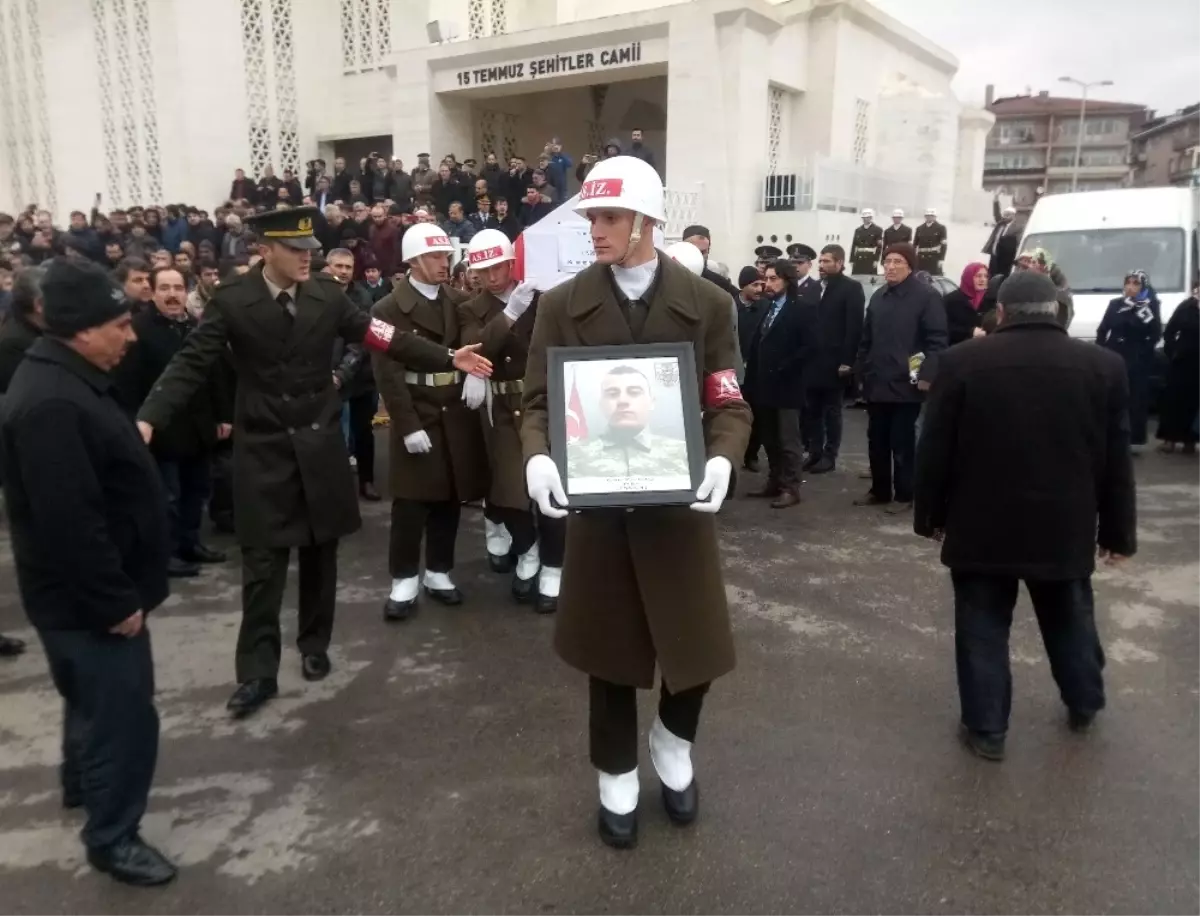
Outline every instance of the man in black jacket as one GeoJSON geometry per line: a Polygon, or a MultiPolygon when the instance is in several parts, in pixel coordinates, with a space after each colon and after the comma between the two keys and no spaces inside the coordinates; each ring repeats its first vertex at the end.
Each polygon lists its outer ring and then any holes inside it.
{"type": "MultiPolygon", "coordinates": [[[[738,281],[739,289],[736,299],[737,307],[739,346],[742,358],[743,371],[739,380],[743,385],[743,396],[753,411],[755,406],[752,400],[752,393],[746,385],[755,342],[759,327],[769,303],[764,297],[763,282],[756,266],[746,266],[741,270],[738,281]]],[[[756,411],[750,437],[743,461],[743,468],[755,473],[759,470],[758,455],[762,445],[761,424],[756,411]]]]}
{"type": "MultiPolygon", "coordinates": [[[[232,417],[223,414],[229,402],[218,387],[223,374],[213,371],[207,385],[198,390],[187,407],[153,438],[151,446],[168,499],[171,555],[168,567],[169,576],[186,577],[198,575],[201,563],[224,563],[225,554],[204,545],[199,537],[204,507],[211,491],[211,457],[217,442],[230,437],[232,417]]],[[[112,376],[128,414],[135,416],[170,361],[199,323],[186,310],[186,288],[181,274],[173,268],[159,268],[151,273],[152,307],[135,315],[132,326],[138,339],[112,376]]]]}
{"type": "Polygon", "coordinates": [[[1047,277],[1021,271],[1004,282],[999,292],[999,329],[992,335],[957,345],[942,355],[930,396],[917,464],[914,530],[943,543],[941,560],[951,571],[955,595],[956,657],[964,740],[973,751],[986,759],[1002,760],[1010,707],[1009,632],[1020,579],[1025,581],[1072,730],[1085,731],[1105,702],[1102,674],[1104,655],[1096,632],[1091,581],[1097,550],[1108,566],[1118,564],[1136,552],[1135,490],[1129,444],[1129,390],[1122,359],[1098,347],[1070,339],[1057,320],[1056,287],[1047,277]]]}
{"type": "Polygon", "coordinates": [[[912,276],[917,262],[915,247],[907,243],[896,243],[886,250],[883,261],[886,284],[873,295],[866,315],[856,363],[863,380],[863,394],[868,406],[868,447],[873,486],[867,495],[854,503],[861,506],[887,505],[889,514],[900,514],[911,509],[917,420],[936,367],[938,353],[947,347],[948,332],[944,306],[935,289],[912,276]]]}
{"type": "Polygon", "coordinates": [[[155,769],[159,724],[153,701],[153,662],[145,616],[167,597],[165,501],[154,464],[132,423],[115,400],[110,374],[134,339],[128,305],[101,268],[87,262],[54,259],[43,282],[45,335],[30,347],[5,396],[0,452],[18,582],[23,606],[44,647],[53,680],[65,703],[62,780],[64,806],[86,808],[87,820],[82,832],[90,865],[124,882],[141,885],[162,884],[174,878],[176,868],[137,835],[155,769]]]}
{"type": "Polygon", "coordinates": [[[844,274],[845,252],[841,246],[832,243],[822,249],[818,263],[820,278],[820,297],[816,307],[816,333],[812,348],[805,361],[805,417],[810,456],[803,469],[814,473],[827,473],[835,469],[841,443],[843,423],[843,393],[851,376],[863,328],[865,297],[862,285],[844,274]]]}

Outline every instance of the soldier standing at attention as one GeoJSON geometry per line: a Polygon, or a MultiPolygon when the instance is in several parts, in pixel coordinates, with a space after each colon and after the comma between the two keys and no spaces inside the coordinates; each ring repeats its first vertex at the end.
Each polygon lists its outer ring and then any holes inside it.
{"type": "MultiPolygon", "coordinates": [[[[422,372],[418,366],[372,357],[375,376],[390,417],[390,487],[393,498],[389,553],[392,588],[384,607],[385,621],[405,620],[413,614],[418,598],[421,545],[425,535],[424,591],[432,599],[446,605],[459,605],[464,598],[451,579],[462,503],[484,498],[488,482],[487,452],[478,418],[463,402],[463,375],[458,371],[422,372]]],[[[458,346],[460,335],[458,308],[469,296],[447,286],[452,243],[443,229],[434,223],[410,227],[402,239],[402,260],[410,266],[409,275],[397,282],[391,293],[376,303],[371,312],[378,319],[446,348],[458,346]]]]}
{"type": "Polygon", "coordinates": [[[934,276],[943,275],[943,264],[947,249],[947,229],[937,221],[936,209],[928,208],[925,212],[925,222],[916,228],[914,235],[914,244],[917,254],[917,270],[923,270],[934,276]]]}
{"type": "Polygon", "coordinates": [[[531,282],[518,285],[513,275],[514,249],[504,232],[489,228],[474,235],[466,256],[471,269],[483,283],[483,292],[457,307],[463,342],[481,342],[481,349],[497,368],[489,382],[472,376],[464,384],[463,398],[469,409],[483,408],[482,420],[491,464],[491,483],[486,500],[490,524],[504,527],[512,539],[509,549],[517,555],[511,593],[518,602],[533,602],[537,613],[553,613],[557,607],[565,543],[565,520],[535,514],[525,486],[520,430],[522,422],[521,403],[528,350],[537,308],[531,306],[536,288],[531,282]]]}
{"type": "Polygon", "coordinates": [[[855,230],[852,241],[851,260],[853,275],[877,275],[877,266],[881,259],[883,250],[883,229],[874,223],[874,213],[872,209],[866,208],[861,211],[862,225],[855,230]]]}
{"type": "Polygon", "coordinates": [[[570,517],[555,642],[556,651],[568,664],[590,676],[590,758],[599,775],[598,833],[607,845],[627,849],[637,843],[638,772],[636,688],[652,688],[657,663],[662,679],[657,718],[650,732],[650,750],[668,816],[676,824],[689,824],[698,814],[698,790],[691,759],[703,699],[711,681],[734,668],[734,653],[713,517],[728,493],[733,464],[744,456],[751,426],[750,410],[740,394],[734,369],[737,345],[725,292],[654,249],[653,228],[665,219],[663,183],[653,168],[641,160],[619,155],[597,163],[582,186],[576,210],[590,221],[597,262],[540,298],[526,371],[521,434],[529,493],[545,516],[566,518],[568,501],[548,440],[547,351],[550,347],[686,342],[694,347],[707,453],[704,477],[692,506],[586,510],[570,517]]]}
{"type": "Polygon", "coordinates": [[[237,373],[233,463],[236,531],[243,562],[243,615],[236,653],[238,688],[227,705],[236,716],[248,715],[276,695],[281,646],[280,615],[291,548],[299,549],[299,645],[305,679],[322,680],[331,670],[328,654],[335,609],[338,540],[361,527],[356,487],[340,425],[341,403],[330,369],[333,347],[339,337],[429,371],[458,370],[488,374],[491,365],[468,348],[455,351],[377,321],[351,303],[336,279],[310,272],[312,251],[321,247],[311,228],[316,207],[268,211],[250,220],[260,240],[261,264],[221,285],[206,306],[203,320],[168,364],[138,413],[138,426],[146,442],[186,405],[228,349],[237,373]]]}
{"type": "Polygon", "coordinates": [[[893,244],[900,243],[911,243],[913,230],[903,222],[904,218],[904,211],[898,208],[893,211],[892,218],[892,225],[885,229],[883,235],[883,249],[885,250],[893,244]]]}

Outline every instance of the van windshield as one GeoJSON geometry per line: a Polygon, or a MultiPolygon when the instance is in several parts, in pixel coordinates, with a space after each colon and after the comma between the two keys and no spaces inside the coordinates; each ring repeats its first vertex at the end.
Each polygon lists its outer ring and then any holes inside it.
{"type": "Polygon", "coordinates": [[[1125,273],[1137,269],[1145,270],[1155,290],[1177,292],[1184,289],[1185,232],[1178,228],[1126,228],[1122,229],[1091,229],[1029,234],[1022,240],[1021,251],[1040,247],[1045,249],[1060,267],[1071,289],[1077,293],[1099,293],[1116,295],[1122,291],[1125,273]]]}

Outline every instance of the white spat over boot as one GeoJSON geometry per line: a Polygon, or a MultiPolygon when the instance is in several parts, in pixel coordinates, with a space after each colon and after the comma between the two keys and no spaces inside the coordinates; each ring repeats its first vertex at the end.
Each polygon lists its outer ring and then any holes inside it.
{"type": "Polygon", "coordinates": [[[603,842],[613,848],[628,849],[636,845],[638,832],[637,813],[639,786],[638,772],[636,768],[631,771],[620,774],[610,774],[598,770],[600,802],[598,816],[598,831],[603,842]]]}
{"type": "Polygon", "coordinates": [[[391,591],[384,607],[384,620],[392,622],[403,621],[415,614],[419,585],[418,576],[413,577],[393,579],[391,591]]]}
{"type": "Polygon", "coordinates": [[[489,562],[489,566],[494,572],[503,574],[509,572],[513,567],[514,562],[511,554],[512,538],[505,525],[490,520],[485,518],[485,541],[489,562]]]}
{"type": "Polygon", "coordinates": [[[540,554],[538,545],[536,541],[526,552],[518,556],[512,582],[512,593],[515,600],[522,603],[532,600],[537,586],[538,574],[540,567],[540,554]]]}
{"type": "Polygon", "coordinates": [[[683,825],[693,822],[698,812],[698,788],[691,759],[692,742],[673,734],[657,715],[649,736],[649,744],[652,762],[662,784],[663,801],[669,817],[676,825],[683,825]]]}

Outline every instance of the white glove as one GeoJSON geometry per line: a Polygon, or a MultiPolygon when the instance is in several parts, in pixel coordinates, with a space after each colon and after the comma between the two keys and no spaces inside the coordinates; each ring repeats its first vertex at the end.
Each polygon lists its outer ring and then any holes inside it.
{"type": "Polygon", "coordinates": [[[531,281],[524,281],[516,286],[510,295],[503,314],[510,320],[515,322],[527,311],[537,290],[535,284],[531,281]]]}
{"type": "Polygon", "coordinates": [[[568,515],[567,509],[556,507],[551,501],[551,495],[559,506],[566,506],[568,502],[557,465],[548,455],[538,455],[531,458],[526,465],[525,472],[528,493],[530,497],[538,506],[542,514],[550,518],[562,518],[568,515]]]}
{"type": "Polygon", "coordinates": [[[431,452],[432,448],[432,442],[427,432],[423,430],[419,430],[406,436],[403,441],[406,449],[410,454],[422,454],[431,452]]]}
{"type": "Polygon", "coordinates": [[[708,460],[705,467],[705,474],[696,494],[697,502],[691,504],[690,508],[698,512],[715,513],[720,509],[726,497],[732,473],[732,463],[726,458],[718,456],[708,460]]]}
{"type": "Polygon", "coordinates": [[[485,399],[488,384],[486,380],[473,375],[468,375],[463,385],[462,400],[469,409],[474,410],[480,407],[485,399]]]}

